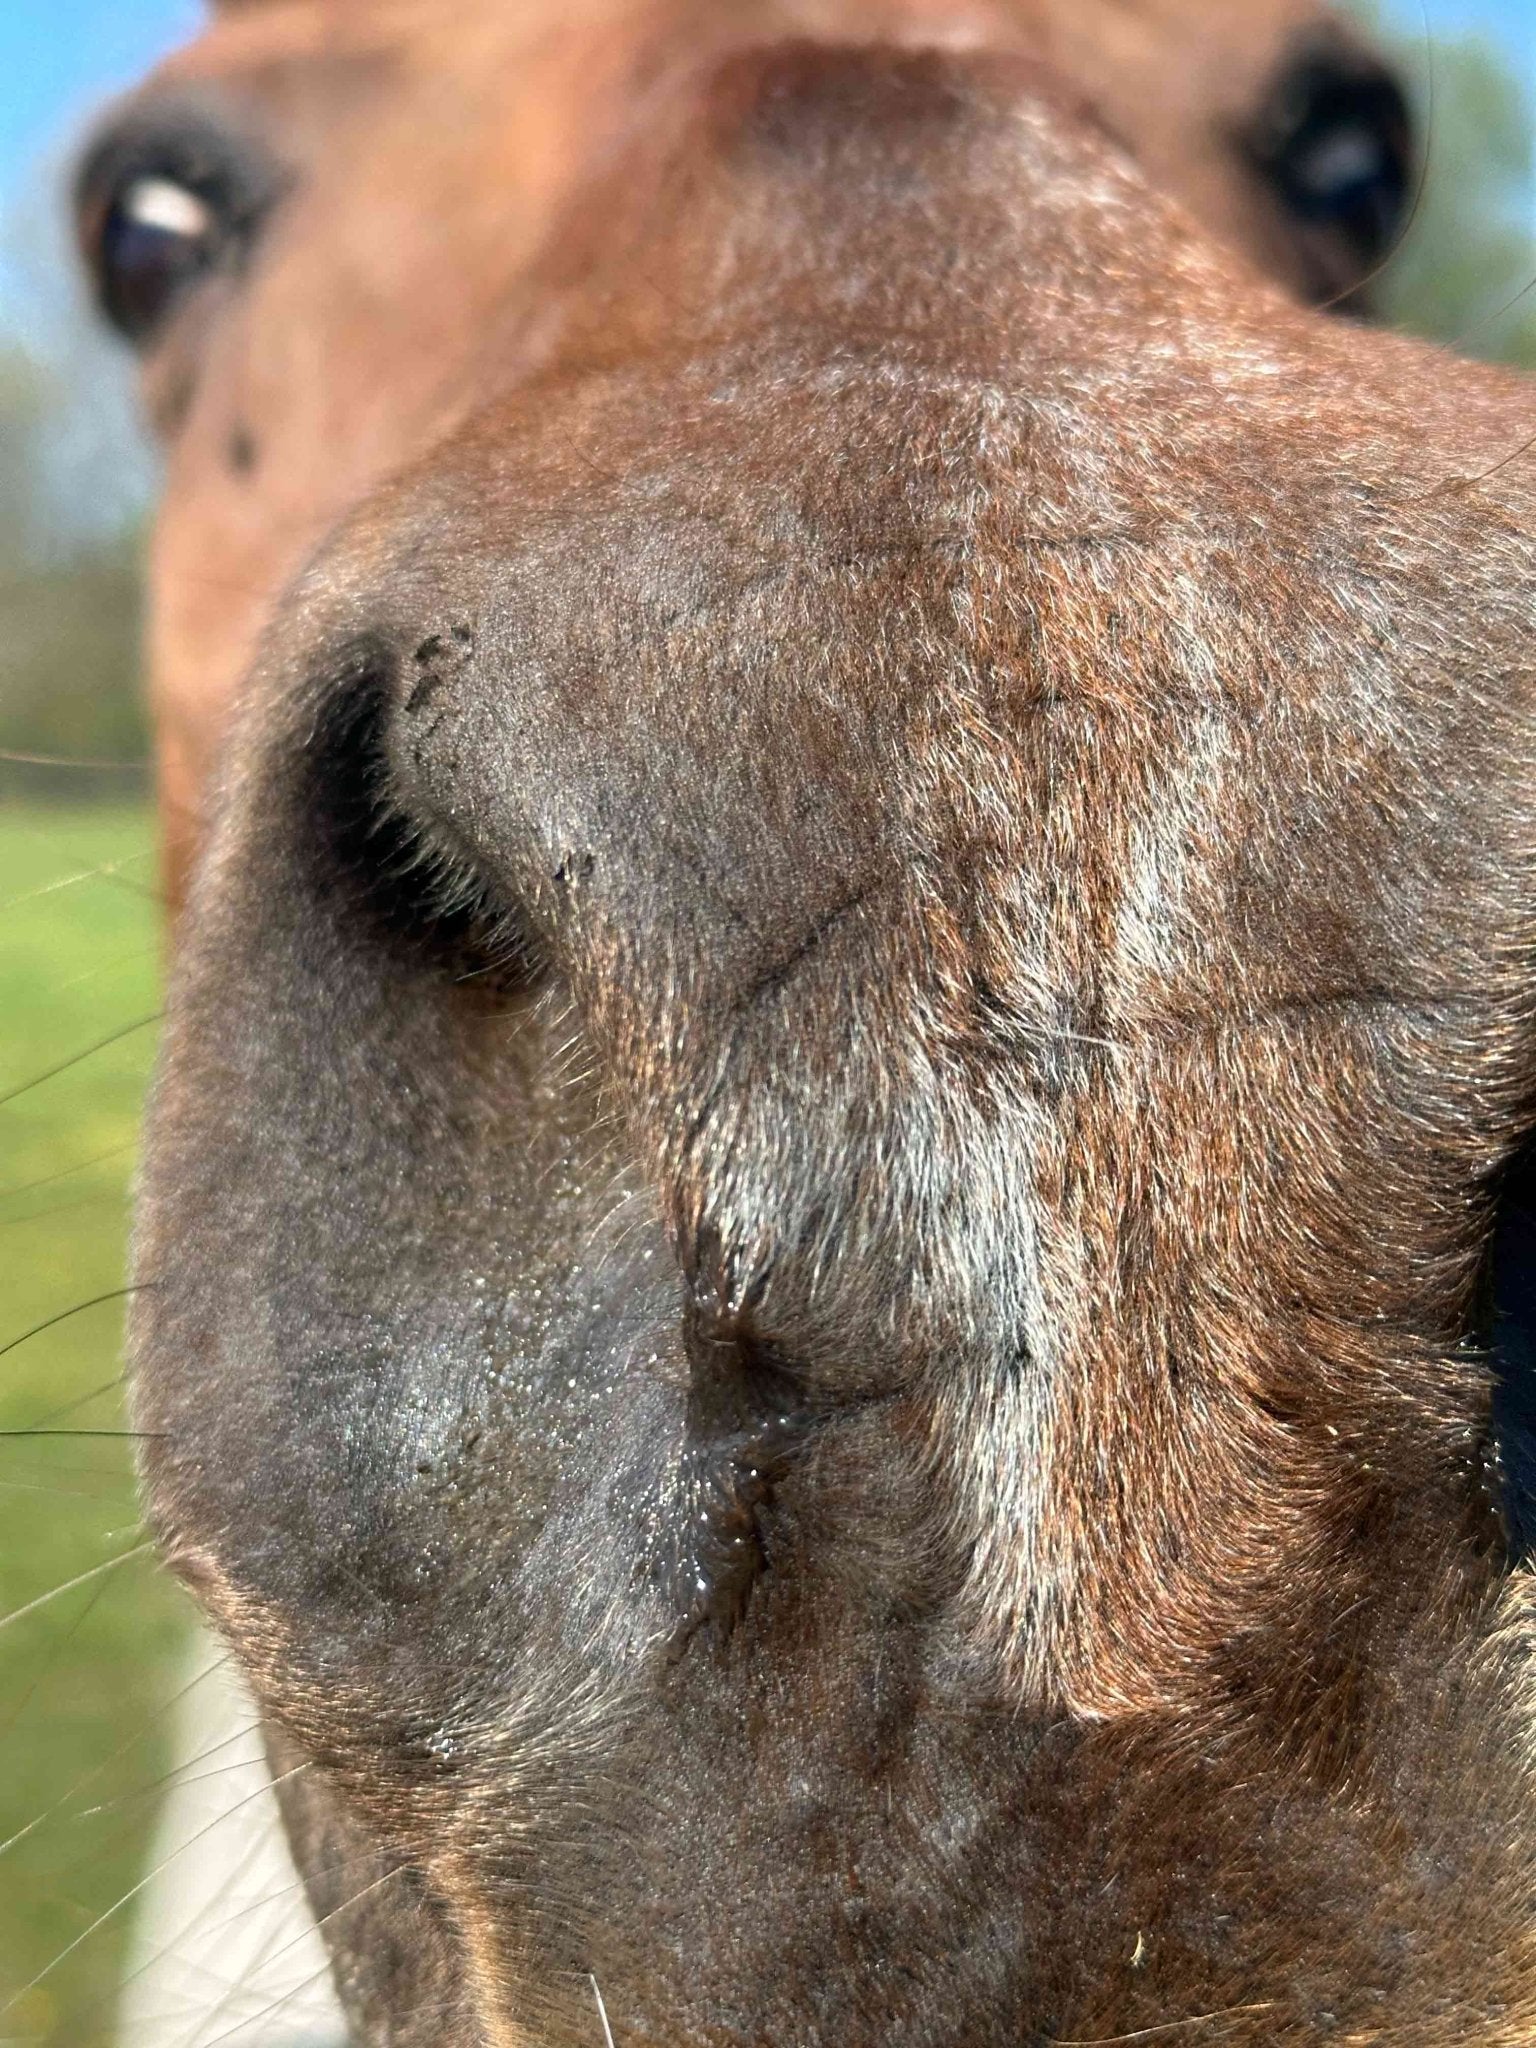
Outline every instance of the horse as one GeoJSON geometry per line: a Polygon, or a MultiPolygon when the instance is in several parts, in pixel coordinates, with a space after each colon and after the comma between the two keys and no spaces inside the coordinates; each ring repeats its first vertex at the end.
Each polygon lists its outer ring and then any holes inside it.
{"type": "Polygon", "coordinates": [[[356,2041],[419,2048],[1348,2042],[1438,2048],[1536,2039],[1525,1143],[1532,1122],[1536,704],[1527,646],[1536,562],[1528,387],[1363,322],[1414,177],[1404,94],[1366,42],[1307,0],[293,0],[228,0],[204,36],[108,118],[79,174],[80,235],[101,305],[139,349],[166,459],[151,638],[175,957],[137,1221],[131,1373],[151,1526],[254,1688],[286,1824],[356,2041]]]}

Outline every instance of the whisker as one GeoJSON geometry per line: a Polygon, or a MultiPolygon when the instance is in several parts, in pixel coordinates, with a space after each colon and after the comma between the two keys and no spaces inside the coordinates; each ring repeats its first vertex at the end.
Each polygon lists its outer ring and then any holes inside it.
{"type": "MultiPolygon", "coordinates": [[[[158,942],[152,946],[136,946],[131,950],[108,959],[93,962],[90,966],[74,974],[54,981],[52,985],[53,993],[58,995],[104,979],[126,965],[136,964],[150,958],[158,959],[161,955],[161,948],[158,942]]],[[[113,877],[115,886],[134,886],[137,893],[144,895],[159,908],[162,901],[157,893],[151,897],[148,891],[138,891],[136,885],[129,885],[124,877],[113,877]]]]}
{"type": "Polygon", "coordinates": [[[70,1176],[123,1157],[134,1151],[135,1143],[131,1140],[68,1167],[0,1190],[0,1203],[35,1191],[70,1176]]]}
{"type": "Polygon", "coordinates": [[[20,1229],[29,1224],[92,1208],[120,1206],[128,1199],[122,1189],[80,1196],[72,1200],[0,1219],[0,1228],[20,1229]]]}
{"type": "Polygon", "coordinates": [[[1365,290],[1380,279],[1402,251],[1422,214],[1435,154],[1437,89],[1434,38],[1427,0],[1420,0],[1421,26],[1425,60],[1425,140],[1414,191],[1407,213],[1389,248],[1365,274],[1343,290],[1317,303],[1318,311],[1328,311],[1365,290]]]}
{"type": "Polygon", "coordinates": [[[1446,345],[1457,352],[1462,352],[1473,337],[1503,320],[1536,291],[1536,275],[1496,308],[1460,330],[1446,345]]]}
{"type": "Polygon", "coordinates": [[[177,1766],[159,1779],[109,1801],[83,1809],[74,1817],[82,1820],[110,1816],[142,1800],[154,1797],[168,1789],[180,1791],[195,1786],[214,1783],[238,1771],[250,1769],[250,1759],[242,1758],[190,1776],[186,1773],[235,1741],[248,1739],[259,1732],[262,1724],[258,1721],[223,1738],[187,1764],[177,1766]]]}
{"type": "Polygon", "coordinates": [[[53,1956],[47,1964],[0,2006],[0,2019],[12,2011],[19,2002],[48,1978],[64,1962],[168,1868],[232,1815],[268,1793],[270,1781],[264,1781],[253,1793],[203,1827],[147,1872],[109,1907],[99,1914],[77,1935],[53,1956]]]}
{"type": "MultiPolygon", "coordinates": [[[[0,1359],[36,1337],[86,1311],[146,1290],[150,1283],[136,1283],[115,1288],[76,1304],[33,1325],[23,1333],[0,1346],[0,1359]]],[[[0,1430],[0,1435],[42,1434],[42,1430],[0,1430]]]]}
{"type": "Polygon", "coordinates": [[[135,761],[89,757],[71,757],[0,747],[0,761],[49,768],[122,772],[148,776],[152,765],[147,759],[135,761]]]}
{"type": "Polygon", "coordinates": [[[0,1616],[0,1631],[47,1606],[70,1591],[152,1551],[154,1546],[148,1538],[140,1543],[88,1569],[49,1591],[0,1616]]]}
{"type": "Polygon", "coordinates": [[[57,1667],[60,1659],[96,1606],[105,1588],[104,1582],[99,1578],[93,1586],[89,1596],[68,1626],[50,1646],[49,1654],[33,1672],[14,1708],[0,1733],[9,1736],[14,1732],[27,1707],[45,1680],[57,1667]]]}
{"type": "MultiPolygon", "coordinates": [[[[259,1715],[255,1720],[220,1737],[183,1763],[176,1765],[156,1779],[112,1800],[81,1809],[77,1817],[83,1819],[109,1814],[128,1802],[204,1780],[185,1776],[234,1743],[245,1741],[260,1733],[262,1725],[259,1715]]],[[[241,1760],[206,1775],[210,1778],[221,1775],[226,1768],[232,1770],[241,1767],[241,1760]]],[[[231,1659],[227,1656],[211,1669],[223,1670],[231,1659]]],[[[200,1679],[192,1682],[177,1699],[186,1697],[200,1679]]]]}
{"type": "Polygon", "coordinates": [[[118,1470],[108,1471],[104,1470],[95,1476],[105,1483],[91,1487],[65,1485],[52,1480],[48,1482],[7,1479],[0,1478],[0,1493],[31,1493],[44,1496],[99,1501],[106,1497],[112,1483],[121,1483],[122,1473],[118,1470]]]}
{"type": "Polygon", "coordinates": [[[615,2048],[615,2043],[602,1993],[595,1973],[589,1972],[588,1974],[597,2007],[602,2029],[605,2048],[615,2048]]]}
{"type": "MultiPolygon", "coordinates": [[[[118,1993],[141,1981],[149,1971],[174,1958],[179,1967],[189,1967],[201,1974],[213,1974],[202,1961],[179,1953],[190,1936],[204,1949],[212,1938],[225,1933],[253,1914],[270,1908],[304,1890],[305,1880],[296,1876],[292,1881],[241,1903],[210,1924],[207,1913],[221,1902],[216,1899],[172,1940],[122,1977],[114,1988],[118,1993]]],[[[227,1983],[222,1996],[211,2010],[197,2015],[200,2030],[217,2018],[235,1993],[248,1987],[248,1980],[227,1983]]],[[[311,1874],[318,1879],[339,1874],[345,1866],[317,1866],[311,1874]]],[[[271,1950],[256,1961],[255,1972],[264,1971],[276,1957],[271,1950]]],[[[318,1973],[284,1995],[293,1997],[318,1980],[318,1973]]]]}
{"type": "MultiPolygon", "coordinates": [[[[124,1742],[77,1780],[55,1803],[0,1843],[0,1858],[61,1812],[77,1794],[123,1758],[157,1726],[164,1714],[177,1706],[210,1677],[224,1670],[232,1659],[227,1652],[200,1672],[168,1700],[157,1707],[124,1742]]],[[[219,1743],[191,1762],[198,1763],[223,1745],[219,1743]]]]}
{"type": "Polygon", "coordinates": [[[1486,482],[1526,456],[1536,445],[1535,433],[1505,457],[1488,468],[1475,474],[1452,477],[1435,486],[1433,491],[1424,494],[1425,497],[1466,491],[1486,482]]]}
{"type": "Polygon", "coordinates": [[[57,1407],[46,1412],[33,1427],[41,1428],[53,1425],[119,1388],[125,1376],[121,1370],[111,1379],[57,1407]]]}
{"type": "MultiPolygon", "coordinates": [[[[145,1955],[134,1968],[119,1978],[115,1989],[119,1994],[141,1981],[148,1974],[175,1956],[190,1931],[204,1936],[226,1930],[244,1915],[281,1898],[303,1885],[303,1879],[297,1878],[266,1898],[251,1900],[227,1915],[212,1930],[205,1926],[207,1908],[171,1939],[145,1955]]],[[[180,1845],[159,1867],[166,1869],[184,1849],[202,1840],[275,1789],[312,1768],[311,1760],[304,1759],[279,1777],[270,1779],[263,1770],[261,1783],[233,1805],[216,1814],[189,1842],[180,1845]]],[[[214,2007],[198,2016],[198,2027],[205,2028],[217,2018],[239,1985],[233,1983],[214,2007]]],[[[219,1748],[236,1739],[248,1738],[260,1722],[228,1738],[219,1748]]],[[[247,1757],[230,1766],[229,1770],[249,1769],[252,1761],[247,1757]]],[[[309,1935],[308,1923],[296,1941],[301,1943],[309,1935]]],[[[263,1959],[263,1965],[276,1958],[269,1956],[263,1959]]],[[[219,1902],[211,1899],[209,1909],[219,1902]]]]}
{"type": "Polygon", "coordinates": [[[78,1065],[114,1044],[161,1021],[163,1013],[158,1010],[108,1034],[85,1049],[0,1095],[0,1107],[5,1105],[78,1065]]]}
{"type": "MultiPolygon", "coordinates": [[[[306,1926],[304,1930],[264,1958],[263,1966],[269,1968],[296,1947],[308,1941],[312,1929],[320,1930],[389,1882],[399,1877],[408,1866],[402,1863],[394,1866],[353,1894],[339,1905],[306,1926]]],[[[256,2014],[243,2018],[227,2029],[199,2044],[199,2048],[217,2048],[247,2026],[255,2026],[269,2019],[276,2012],[330,1975],[330,1964],[328,1959],[323,1968],[287,1991],[256,2014]]]]}
{"type": "Polygon", "coordinates": [[[140,1431],[130,1429],[22,1428],[0,1429],[0,1439],[15,1440],[70,1438],[128,1441],[163,1441],[164,1432],[140,1431]]]}
{"type": "Polygon", "coordinates": [[[0,901],[0,914],[39,900],[48,896],[93,880],[117,878],[123,868],[149,857],[147,851],[140,851],[54,880],[0,901]]]}
{"type": "Polygon", "coordinates": [[[1261,2013],[1272,2009],[1273,2000],[1228,2007],[1201,2014],[1196,2014],[1111,2036],[1089,2037],[1055,2037],[1049,2048],[1118,2048],[1123,2044],[1155,2039],[1188,2028],[1205,2025],[1225,2019],[1261,2013]]]}
{"type": "MultiPolygon", "coordinates": [[[[262,2007],[255,2014],[243,2016],[211,2039],[205,2039],[202,2030],[206,2022],[204,2015],[197,2015],[192,2033],[184,2038],[185,2048],[218,2048],[218,2044],[229,2041],[246,2029],[257,2027],[270,2020],[295,2000],[314,1990],[331,1976],[331,1965],[328,1958],[325,1963],[262,2007]]],[[[220,2002],[223,2007],[241,1986],[229,1987],[220,2002]]],[[[264,1958],[262,1967],[268,1967],[273,1958],[264,1958]]]]}

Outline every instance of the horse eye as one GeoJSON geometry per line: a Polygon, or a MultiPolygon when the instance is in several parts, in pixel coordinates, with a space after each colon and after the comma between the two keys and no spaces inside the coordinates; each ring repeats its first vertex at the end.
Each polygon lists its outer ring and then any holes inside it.
{"type": "Polygon", "coordinates": [[[1359,257],[1370,262],[1385,251],[1402,217],[1407,185],[1406,164],[1393,135],[1364,109],[1331,109],[1321,118],[1314,118],[1293,140],[1276,167],[1277,182],[1292,211],[1302,220],[1340,230],[1359,257]]]}
{"type": "Polygon", "coordinates": [[[219,264],[226,231],[213,204],[188,186],[166,176],[147,174],[130,177],[101,210],[92,259],[98,294],[105,314],[131,341],[141,341],[157,328],[189,287],[219,264]]]}
{"type": "Polygon", "coordinates": [[[99,307],[111,323],[135,345],[150,339],[196,286],[212,274],[239,271],[282,181],[263,149],[215,109],[181,102],[143,106],[117,118],[89,147],[76,178],[76,211],[79,242],[99,307]]]}
{"type": "Polygon", "coordinates": [[[1401,168],[1385,136],[1359,120],[1348,119],[1297,141],[1285,164],[1289,194],[1296,209],[1310,217],[1345,225],[1358,240],[1380,236],[1382,213],[1395,212],[1401,191],[1401,168]]]}
{"type": "Polygon", "coordinates": [[[1296,55],[1280,79],[1248,140],[1255,162],[1299,226],[1335,236],[1359,271],[1371,267],[1387,252],[1401,224],[1407,199],[1412,142],[1410,118],[1401,87],[1373,57],[1351,48],[1313,48],[1296,55]]]}

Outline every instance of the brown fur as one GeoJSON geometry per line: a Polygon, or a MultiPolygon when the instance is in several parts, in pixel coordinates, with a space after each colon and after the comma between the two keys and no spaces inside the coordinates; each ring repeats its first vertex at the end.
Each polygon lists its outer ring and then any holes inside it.
{"type": "Polygon", "coordinates": [[[159,697],[176,872],[220,777],[185,915],[145,1185],[136,1381],[161,1536],[251,1671],[290,1780],[290,1821],[361,2040],[424,2044],[594,2041],[592,1974],[622,2043],[1535,2041],[1528,1602],[1491,1489],[1490,1373],[1475,1344],[1493,1181],[1529,1128],[1536,752],[1527,640],[1536,575],[1524,386],[1297,306],[1337,265],[1269,207],[1233,140],[1308,9],[1286,5],[616,7],[460,10],[269,3],[234,10],[171,72],[282,134],[288,187],[251,269],[179,314],[150,370],[174,444],[160,551],[159,697]],[[326,539],[274,611],[232,732],[223,711],[274,591],[326,539]]]}

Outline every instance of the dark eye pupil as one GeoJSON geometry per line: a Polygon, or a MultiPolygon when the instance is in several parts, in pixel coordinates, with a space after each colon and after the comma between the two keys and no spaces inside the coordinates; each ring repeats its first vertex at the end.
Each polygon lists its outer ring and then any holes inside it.
{"type": "Polygon", "coordinates": [[[1377,254],[1389,240],[1404,206],[1406,177],[1402,161],[1376,126],[1357,116],[1310,121],[1292,142],[1276,169],[1286,197],[1298,218],[1339,228],[1363,258],[1377,254]]]}
{"type": "Polygon", "coordinates": [[[1402,226],[1414,153],[1412,116],[1401,86],[1375,56],[1338,33],[1320,31],[1299,43],[1282,69],[1246,137],[1254,165],[1306,236],[1302,246],[1313,269],[1315,294],[1329,305],[1342,302],[1386,256],[1402,226]]]}
{"type": "Polygon", "coordinates": [[[109,316],[130,338],[140,338],[163,319],[179,295],[211,266],[218,252],[218,226],[211,206],[188,188],[165,178],[142,176],[130,182],[110,203],[100,229],[99,259],[102,296],[109,316]]]}
{"type": "Polygon", "coordinates": [[[1294,155],[1291,175],[1298,192],[1312,197],[1320,206],[1347,207],[1385,175],[1389,165],[1381,139],[1359,124],[1350,124],[1321,135],[1294,155]]]}

